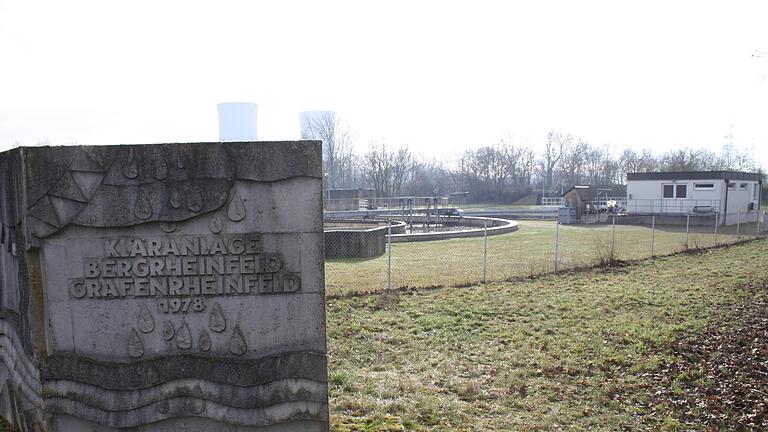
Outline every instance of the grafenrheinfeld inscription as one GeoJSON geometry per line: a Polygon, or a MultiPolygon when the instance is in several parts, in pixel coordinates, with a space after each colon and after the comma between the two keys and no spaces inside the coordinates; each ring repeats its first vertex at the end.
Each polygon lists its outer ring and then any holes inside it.
{"type": "Polygon", "coordinates": [[[212,296],[245,295],[292,293],[299,291],[301,278],[298,273],[285,271],[280,253],[263,251],[260,234],[240,235],[200,236],[182,236],[155,238],[117,238],[104,240],[105,257],[85,258],[83,278],[71,278],[69,285],[70,297],[77,299],[113,299],[143,297],[156,297],[160,299],[158,305],[160,312],[186,312],[190,310],[200,312],[205,310],[205,297],[212,296]],[[186,298],[181,302],[166,302],[167,297],[186,298]],[[193,304],[188,297],[197,297],[193,304]]]}
{"type": "Polygon", "coordinates": [[[324,313],[321,142],[279,143],[211,143],[82,147],[78,146],[21,148],[0,154],[0,332],[8,340],[0,346],[0,377],[0,415],[20,430],[161,432],[189,430],[257,432],[328,431],[327,367],[324,313]]]}

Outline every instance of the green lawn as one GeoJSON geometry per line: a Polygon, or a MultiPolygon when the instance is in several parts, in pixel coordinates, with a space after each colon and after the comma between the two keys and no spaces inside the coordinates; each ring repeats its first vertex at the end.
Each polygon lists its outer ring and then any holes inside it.
{"type": "MultiPolygon", "coordinates": [[[[572,430],[652,430],[676,424],[669,406],[654,406],[655,415],[648,409],[650,383],[643,373],[675,355],[664,348],[679,335],[692,335],[714,322],[738,319],[737,306],[751,295],[743,284],[768,280],[768,241],[761,240],[736,246],[652,259],[631,266],[560,275],[550,275],[531,280],[475,286],[333,298],[328,299],[328,322],[332,431],[359,431],[434,430],[441,431],[572,430]]],[[[523,245],[517,256],[535,251],[537,240],[550,234],[547,224],[530,223],[518,235],[516,244],[523,245]]],[[[587,237],[603,229],[575,228],[564,230],[569,238],[587,237]]],[[[493,248],[502,248],[503,240],[496,238],[493,248]]],[[[667,248],[679,243],[670,238],[666,240],[667,248]]],[[[625,250],[626,257],[643,254],[625,250]]]]}
{"type": "MultiPolygon", "coordinates": [[[[483,238],[467,238],[426,242],[396,243],[392,245],[392,287],[419,287],[467,285],[483,282],[483,238]]],[[[492,282],[553,272],[554,268],[555,221],[520,221],[520,229],[513,233],[488,237],[487,280],[492,282]]],[[[560,225],[559,270],[597,264],[610,258],[612,231],[610,225],[560,225]]],[[[332,296],[354,292],[372,292],[387,288],[387,259],[386,255],[370,260],[327,260],[326,265],[326,292],[332,296]]],[[[651,227],[619,224],[616,228],[614,257],[622,261],[651,257],[651,227]]],[[[654,255],[665,255],[684,250],[686,240],[683,226],[660,226],[655,230],[654,255]]],[[[715,239],[711,227],[692,227],[688,242],[690,248],[712,247],[715,239]]],[[[722,229],[718,236],[718,244],[737,241],[735,226],[722,229]]],[[[755,234],[755,224],[742,224],[741,233],[755,234]]]]}

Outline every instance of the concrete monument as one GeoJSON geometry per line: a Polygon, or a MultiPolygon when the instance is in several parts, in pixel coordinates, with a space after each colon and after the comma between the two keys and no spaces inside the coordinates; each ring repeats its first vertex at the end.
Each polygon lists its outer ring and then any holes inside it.
{"type": "Polygon", "coordinates": [[[243,142],[81,147],[47,147],[19,148],[0,155],[0,414],[22,430],[79,431],[327,431],[328,419],[323,261],[321,146],[319,141],[243,142]]]}

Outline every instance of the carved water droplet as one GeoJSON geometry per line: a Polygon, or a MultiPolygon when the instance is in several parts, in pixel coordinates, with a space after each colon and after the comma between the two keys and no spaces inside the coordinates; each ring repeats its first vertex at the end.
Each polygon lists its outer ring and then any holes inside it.
{"type": "Polygon", "coordinates": [[[176,231],[177,229],[177,224],[173,222],[161,222],[160,227],[163,232],[167,233],[171,233],[176,231]]]}
{"type": "Polygon", "coordinates": [[[154,168],[153,177],[157,180],[162,180],[166,178],[168,174],[168,168],[165,159],[161,157],[163,156],[158,154],[157,157],[154,161],[154,168]]]}
{"type": "Polygon", "coordinates": [[[138,326],[139,330],[143,333],[148,333],[154,330],[155,324],[152,314],[149,309],[146,305],[141,305],[139,310],[138,321],[138,326]]]}
{"type": "Polygon", "coordinates": [[[130,357],[134,358],[138,358],[144,356],[144,346],[142,341],[136,329],[132,329],[128,339],[128,352],[130,357]]]}
{"type": "Polygon", "coordinates": [[[170,204],[172,208],[177,209],[181,207],[182,203],[182,199],[181,195],[177,189],[173,189],[170,196],[170,204]]]}
{"type": "Polygon", "coordinates": [[[236,355],[242,355],[246,353],[247,349],[247,345],[244,336],[239,327],[240,326],[235,325],[230,343],[230,352],[236,355]]]}
{"type": "Polygon", "coordinates": [[[206,352],[210,351],[211,347],[211,340],[210,336],[206,330],[202,330],[198,341],[199,349],[204,352],[206,352]]]}
{"type": "Polygon", "coordinates": [[[235,193],[230,202],[228,210],[228,215],[229,219],[236,222],[242,220],[245,216],[245,206],[243,201],[239,194],[235,193]]]}
{"type": "Polygon", "coordinates": [[[215,332],[220,333],[226,330],[226,319],[219,303],[215,303],[211,311],[209,318],[209,326],[211,330],[215,332]]]}
{"type": "Polygon", "coordinates": [[[138,176],[138,165],[135,159],[133,149],[130,149],[127,157],[126,157],[121,170],[123,174],[126,178],[133,179],[138,176]]]}
{"type": "Polygon", "coordinates": [[[199,212],[203,207],[203,199],[202,194],[199,188],[194,187],[190,193],[189,197],[187,201],[187,205],[188,209],[194,212],[199,212]]]}
{"type": "Polygon", "coordinates": [[[170,321],[166,320],[163,324],[162,332],[162,336],[165,340],[169,341],[173,338],[175,334],[175,330],[173,325],[170,321]]]}
{"type": "Polygon", "coordinates": [[[152,215],[152,210],[150,202],[148,196],[140,190],[138,193],[137,199],[134,211],[134,213],[137,218],[145,220],[150,218],[152,215]]]}
{"type": "Polygon", "coordinates": [[[184,155],[181,150],[177,149],[176,154],[176,165],[178,169],[184,169],[185,167],[185,159],[184,155]]]}
{"type": "Polygon", "coordinates": [[[209,227],[212,233],[217,234],[221,232],[223,228],[223,222],[221,218],[218,213],[214,213],[211,217],[209,223],[209,227]]]}
{"type": "Polygon", "coordinates": [[[183,349],[187,349],[191,348],[192,344],[192,339],[191,332],[188,325],[186,321],[182,321],[182,323],[177,333],[176,338],[176,344],[178,348],[183,349]]]}

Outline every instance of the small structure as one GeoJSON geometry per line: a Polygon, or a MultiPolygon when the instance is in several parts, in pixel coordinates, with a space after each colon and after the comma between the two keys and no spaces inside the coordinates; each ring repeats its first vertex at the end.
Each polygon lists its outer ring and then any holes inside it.
{"type": "Polygon", "coordinates": [[[563,193],[563,200],[566,207],[575,209],[575,216],[577,219],[582,217],[587,212],[587,205],[593,201],[595,197],[592,189],[590,186],[582,185],[577,185],[563,193]]]}
{"type": "Polygon", "coordinates": [[[619,210],[624,207],[624,203],[626,194],[622,187],[612,185],[606,186],[580,185],[576,185],[564,192],[561,200],[563,207],[574,209],[573,211],[560,211],[561,223],[575,223],[580,220],[587,222],[585,216],[589,214],[595,215],[599,213],[606,213],[619,210]],[[565,222],[569,220],[572,222],[565,222]]]}
{"type": "Polygon", "coordinates": [[[635,215],[660,216],[665,218],[656,223],[678,223],[684,219],[678,216],[690,215],[692,223],[703,223],[699,219],[718,220],[720,225],[731,225],[740,222],[756,222],[759,216],[761,195],[762,174],[731,171],[693,171],[689,172],[665,172],[627,173],[627,212],[635,215]]]}
{"type": "Polygon", "coordinates": [[[342,189],[330,189],[326,190],[325,210],[330,211],[358,210],[375,208],[376,204],[376,193],[375,189],[363,188],[344,188],[342,189]]]}

